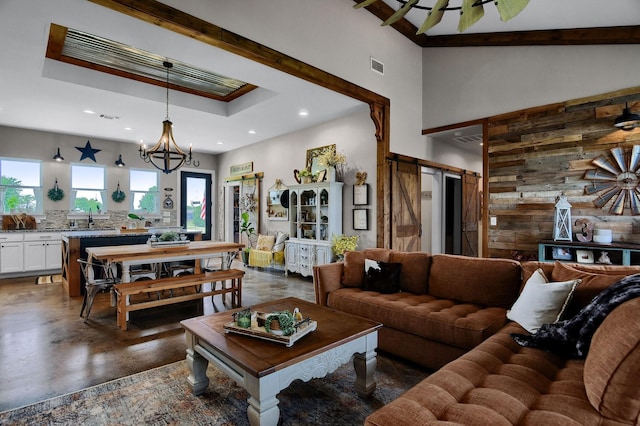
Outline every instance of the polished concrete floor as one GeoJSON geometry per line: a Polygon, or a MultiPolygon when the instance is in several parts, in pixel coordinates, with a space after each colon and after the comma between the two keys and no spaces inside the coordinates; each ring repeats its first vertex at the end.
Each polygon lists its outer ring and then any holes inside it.
{"type": "MultiPolygon", "coordinates": [[[[109,293],[99,293],[87,324],[79,315],[83,298],[69,298],[60,284],[35,285],[35,277],[0,280],[0,411],[22,406],[180,360],[185,358],[184,332],[179,323],[183,319],[230,309],[230,295],[225,305],[219,295],[201,302],[185,302],[131,313],[131,320],[127,332],[116,328],[116,311],[110,306],[109,293]]],[[[314,302],[313,284],[310,277],[290,276],[286,278],[281,270],[245,268],[246,272],[243,282],[242,302],[244,306],[290,296],[314,302]]],[[[238,261],[233,267],[244,268],[238,261]]]]}

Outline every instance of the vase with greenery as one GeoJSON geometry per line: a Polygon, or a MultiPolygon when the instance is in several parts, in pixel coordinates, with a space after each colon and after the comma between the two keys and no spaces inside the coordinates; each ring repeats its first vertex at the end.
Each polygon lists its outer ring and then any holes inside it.
{"type": "Polygon", "coordinates": [[[341,181],[347,164],[346,156],[342,153],[337,151],[335,145],[331,145],[324,148],[317,158],[317,161],[320,166],[326,166],[328,175],[327,178],[331,181],[341,181]]]}
{"type": "Polygon", "coordinates": [[[341,234],[339,235],[333,235],[332,240],[332,251],[339,261],[344,260],[344,253],[347,251],[353,251],[357,248],[359,241],[359,235],[353,235],[349,236],[347,235],[341,234]]]}
{"type": "Polygon", "coordinates": [[[244,265],[248,264],[249,253],[252,247],[252,236],[256,236],[254,225],[249,221],[250,217],[249,212],[246,211],[241,214],[241,221],[239,229],[241,235],[245,235],[249,245],[242,250],[242,258],[244,265]]]}
{"type": "Polygon", "coordinates": [[[303,183],[311,183],[314,179],[314,174],[309,170],[305,168],[300,171],[298,175],[303,183]]]}

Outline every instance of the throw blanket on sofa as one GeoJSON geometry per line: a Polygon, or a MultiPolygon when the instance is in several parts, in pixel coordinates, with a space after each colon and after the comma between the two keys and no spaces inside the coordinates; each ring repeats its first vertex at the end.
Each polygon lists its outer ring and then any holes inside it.
{"type": "Polygon", "coordinates": [[[575,316],[570,319],[549,324],[543,324],[535,335],[514,334],[510,335],[520,346],[539,348],[574,358],[585,358],[588,351],[593,334],[608,314],[619,305],[636,297],[640,297],[640,274],[635,274],[624,278],[601,292],[585,307],[575,316]]]}

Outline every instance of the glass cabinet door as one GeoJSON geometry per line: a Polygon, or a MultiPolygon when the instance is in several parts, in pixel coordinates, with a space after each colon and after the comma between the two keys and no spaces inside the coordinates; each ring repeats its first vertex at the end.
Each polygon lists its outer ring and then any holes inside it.
{"type": "Polygon", "coordinates": [[[316,239],[318,210],[317,204],[318,200],[318,192],[314,189],[308,189],[302,191],[300,195],[300,208],[299,212],[300,232],[300,238],[307,239],[316,239]]]}

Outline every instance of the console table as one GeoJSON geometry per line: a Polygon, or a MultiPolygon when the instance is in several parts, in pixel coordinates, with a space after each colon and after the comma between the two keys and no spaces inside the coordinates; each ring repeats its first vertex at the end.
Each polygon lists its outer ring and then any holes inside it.
{"type": "Polygon", "coordinates": [[[579,262],[576,256],[576,250],[584,250],[593,252],[593,258],[596,263],[602,252],[607,252],[612,265],[640,265],[640,244],[620,243],[603,244],[591,242],[555,241],[550,240],[542,241],[538,244],[538,257],[539,261],[556,261],[579,262]]]}

